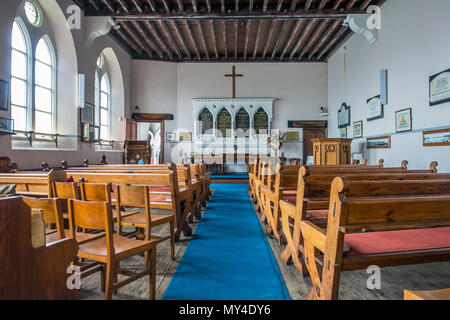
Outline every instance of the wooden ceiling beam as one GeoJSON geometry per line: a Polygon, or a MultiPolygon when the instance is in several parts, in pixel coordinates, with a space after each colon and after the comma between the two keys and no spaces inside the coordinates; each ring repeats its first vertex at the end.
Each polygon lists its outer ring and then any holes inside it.
{"type": "MultiPolygon", "coordinates": [[[[145,50],[149,56],[153,58],[153,54],[151,50],[148,46],[144,45],[136,35],[136,32],[131,30],[129,26],[125,23],[121,23],[121,28],[126,34],[125,38],[130,42],[130,43],[135,44],[134,47],[140,49],[137,51],[141,53],[139,54],[142,55],[145,50]]],[[[118,32],[124,36],[121,30],[119,28],[118,32]]]]}
{"type": "Polygon", "coordinates": [[[221,12],[224,13],[225,13],[226,9],[225,4],[225,0],[221,0],[221,12]]]}
{"type": "Polygon", "coordinates": [[[249,0],[249,12],[252,12],[254,7],[254,0],[249,0]]]}
{"type": "Polygon", "coordinates": [[[247,60],[247,53],[249,37],[251,25],[252,20],[250,20],[246,22],[246,31],[245,35],[244,52],[244,60],[247,60]]]}
{"type": "Polygon", "coordinates": [[[298,19],[296,23],[292,30],[288,39],[280,56],[280,60],[284,60],[283,59],[289,47],[291,46],[296,34],[297,34],[299,29],[305,24],[305,20],[303,19],[298,19]]]}
{"type": "Polygon", "coordinates": [[[265,59],[266,54],[268,49],[269,43],[270,45],[270,40],[272,36],[273,35],[275,22],[277,20],[272,20],[269,29],[268,35],[265,42],[264,51],[263,49],[262,59],[265,59]]]}
{"type": "Polygon", "coordinates": [[[282,6],[283,4],[283,0],[278,0],[277,6],[277,10],[278,12],[281,11],[282,6]]]}
{"type": "Polygon", "coordinates": [[[210,14],[211,10],[211,0],[205,0],[207,8],[207,12],[209,12],[210,14]]]}
{"type": "Polygon", "coordinates": [[[276,42],[272,51],[271,59],[273,60],[275,56],[279,46],[282,38],[285,32],[286,27],[288,23],[288,20],[284,20],[283,23],[283,24],[278,35],[276,42]]]}
{"type": "Polygon", "coordinates": [[[154,24],[150,21],[146,21],[145,23],[147,27],[154,35],[154,37],[153,37],[159,45],[160,48],[165,51],[172,61],[173,58],[173,55],[171,51],[168,47],[168,46],[154,24]]]}
{"type": "Polygon", "coordinates": [[[342,37],[337,38],[337,39],[334,46],[330,47],[330,50],[327,52],[326,57],[324,60],[327,61],[339,48],[343,46],[346,41],[354,34],[349,28],[346,28],[346,29],[341,36],[342,37]]]}
{"type": "Polygon", "coordinates": [[[307,43],[302,49],[299,55],[298,60],[302,60],[304,56],[319,39],[328,25],[330,21],[328,20],[322,20],[321,22],[312,35],[307,43]]]}
{"type": "MultiPolygon", "coordinates": [[[[127,14],[123,14],[119,13],[110,15],[117,21],[144,20],[209,20],[214,19],[223,20],[259,20],[261,19],[272,20],[276,19],[281,20],[288,19],[293,20],[310,18],[311,19],[345,19],[348,14],[366,14],[366,11],[357,9],[339,11],[337,10],[315,10],[288,12],[272,10],[268,11],[254,10],[251,12],[244,11],[227,13],[214,11],[209,13],[205,12],[199,12],[195,13],[191,12],[178,13],[160,13],[160,12],[140,14],[136,12],[131,12],[127,14]]],[[[98,15],[88,13],[87,16],[98,15]]]]}
{"type": "Polygon", "coordinates": [[[197,0],[191,0],[193,10],[196,14],[198,11],[197,0]]]}
{"type": "Polygon", "coordinates": [[[107,0],[102,0],[103,2],[109,10],[111,12],[114,14],[116,14],[116,11],[113,5],[114,4],[112,4],[107,0]]]}
{"type": "Polygon", "coordinates": [[[208,48],[204,32],[202,24],[202,21],[198,21],[199,28],[200,32],[200,38],[205,51],[207,60],[210,60],[210,57],[208,48]]]}
{"type": "Polygon", "coordinates": [[[168,4],[167,0],[161,0],[162,3],[166,12],[169,14],[171,14],[170,8],[168,4]]]}
{"type": "Polygon", "coordinates": [[[329,0],[321,0],[320,5],[319,3],[319,8],[317,9],[322,10],[323,10],[326,5],[328,1],[329,0]]]}
{"type": "Polygon", "coordinates": [[[347,30],[347,27],[342,27],[341,30],[338,31],[328,42],[326,46],[322,49],[317,58],[318,59],[320,60],[330,49],[343,35],[347,30]]]}
{"type": "Polygon", "coordinates": [[[201,60],[201,57],[199,49],[194,37],[193,33],[188,20],[185,20],[187,31],[188,29],[188,34],[194,48],[196,54],[199,61],[201,60]]]}
{"type": "Polygon", "coordinates": [[[155,51],[161,59],[164,59],[164,54],[160,48],[153,40],[153,38],[148,31],[145,26],[145,25],[147,25],[142,22],[136,22],[134,28],[135,26],[135,29],[143,35],[144,40],[148,42],[149,43],[151,47],[153,47],[155,51]]]}
{"type": "Polygon", "coordinates": [[[239,12],[239,0],[235,0],[235,11],[238,12],[239,12]]]}
{"type": "Polygon", "coordinates": [[[124,0],[118,0],[120,5],[126,13],[129,13],[130,11],[127,4],[124,0]]]}
{"type": "Polygon", "coordinates": [[[297,0],[292,0],[290,8],[290,11],[293,12],[296,10],[297,0]]]}
{"type": "Polygon", "coordinates": [[[343,1],[344,0],[335,0],[335,2],[333,6],[333,9],[336,10],[337,10],[343,1]]]}
{"type": "Polygon", "coordinates": [[[257,33],[255,41],[254,49],[253,54],[253,58],[255,61],[257,53],[257,48],[258,50],[260,40],[261,32],[261,20],[258,20],[258,24],[257,33]]]}
{"type": "Polygon", "coordinates": [[[212,20],[209,21],[211,27],[211,31],[212,37],[214,48],[216,59],[219,60],[219,56],[218,52],[217,41],[215,31],[214,21],[212,20]]]}
{"type": "Polygon", "coordinates": [[[181,13],[184,12],[184,8],[183,1],[181,0],[177,0],[178,7],[178,11],[181,13]]]}
{"type": "Polygon", "coordinates": [[[318,20],[314,19],[313,19],[309,21],[308,22],[300,37],[298,39],[295,45],[290,54],[289,60],[292,60],[295,54],[305,40],[311,30],[316,24],[318,20]]]}
{"type": "Polygon", "coordinates": [[[160,26],[167,38],[169,39],[170,43],[175,50],[176,53],[179,59],[183,59],[181,51],[173,36],[167,26],[165,22],[161,20],[159,23],[160,26]]]}
{"type": "Polygon", "coordinates": [[[325,44],[336,29],[341,25],[343,21],[341,20],[336,20],[328,29],[326,33],[322,36],[320,40],[317,44],[310,52],[308,56],[308,59],[311,60],[311,59],[316,52],[325,44]]]}
{"type": "Polygon", "coordinates": [[[350,0],[347,5],[346,9],[348,10],[352,9],[357,0],[350,0]]]}
{"type": "Polygon", "coordinates": [[[146,0],[147,3],[150,8],[153,12],[156,12],[156,6],[154,2],[154,0],[146,0]]]}
{"type": "Polygon", "coordinates": [[[264,0],[263,5],[263,11],[266,12],[268,7],[268,0],[264,0]]]}
{"type": "Polygon", "coordinates": [[[139,13],[142,13],[144,11],[143,6],[140,0],[131,0],[131,1],[134,5],[139,13]]]}
{"type": "Polygon", "coordinates": [[[227,33],[227,28],[226,21],[224,20],[222,20],[223,28],[223,38],[224,44],[225,60],[228,60],[228,50],[227,33]]]}
{"type": "Polygon", "coordinates": [[[180,42],[181,42],[188,57],[188,59],[192,59],[192,56],[188,46],[187,45],[186,41],[183,36],[183,33],[182,33],[178,24],[176,21],[172,21],[173,25],[178,37],[180,38],[180,42]]]}
{"type": "Polygon", "coordinates": [[[312,2],[312,0],[307,0],[305,4],[305,6],[304,10],[307,11],[311,8],[312,2]]]}
{"type": "Polygon", "coordinates": [[[372,0],[364,0],[360,7],[361,10],[366,10],[369,5],[370,4],[372,0]]]}

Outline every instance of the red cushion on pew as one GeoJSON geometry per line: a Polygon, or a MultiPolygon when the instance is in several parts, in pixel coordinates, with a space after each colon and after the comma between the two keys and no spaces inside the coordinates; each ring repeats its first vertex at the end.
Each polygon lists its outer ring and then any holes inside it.
{"type": "Polygon", "coordinates": [[[74,182],[73,176],[69,176],[66,178],[66,182],[67,182],[69,183],[74,182]]]}
{"type": "Polygon", "coordinates": [[[284,197],[281,199],[286,200],[289,202],[293,204],[296,204],[296,195],[292,196],[282,196],[284,197]]]}
{"type": "Polygon", "coordinates": [[[355,256],[368,254],[385,253],[420,250],[444,248],[450,247],[450,227],[444,228],[426,229],[414,230],[378,232],[359,234],[349,234],[345,236],[345,243],[351,247],[351,251],[347,254],[350,256],[355,256]]]}
{"type": "Polygon", "coordinates": [[[328,218],[328,210],[310,210],[306,212],[308,213],[306,214],[310,215],[309,219],[314,220],[327,220],[328,218]]]}

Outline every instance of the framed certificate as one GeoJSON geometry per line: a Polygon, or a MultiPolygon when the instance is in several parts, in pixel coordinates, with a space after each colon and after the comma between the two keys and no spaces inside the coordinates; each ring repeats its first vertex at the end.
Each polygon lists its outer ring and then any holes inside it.
{"type": "Polygon", "coordinates": [[[345,127],[350,126],[350,106],[347,106],[346,102],[341,105],[341,109],[338,112],[338,127],[341,128],[345,127]]]}
{"type": "Polygon", "coordinates": [[[371,121],[384,118],[384,107],[381,102],[381,96],[379,95],[374,97],[367,100],[368,112],[367,121],[371,121]]]}
{"type": "Polygon", "coordinates": [[[429,84],[429,98],[430,106],[432,106],[448,102],[450,102],[450,69],[437,74],[430,77],[429,84]]]}

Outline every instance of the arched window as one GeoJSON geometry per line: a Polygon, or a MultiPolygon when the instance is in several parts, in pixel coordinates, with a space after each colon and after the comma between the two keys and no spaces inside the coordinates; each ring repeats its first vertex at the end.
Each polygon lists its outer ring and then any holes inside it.
{"type": "Polygon", "coordinates": [[[29,98],[30,68],[30,58],[29,37],[21,19],[19,17],[14,21],[12,30],[11,55],[11,116],[14,121],[15,130],[26,131],[28,127],[27,122],[28,107],[30,106],[29,98]]]}
{"type": "Polygon", "coordinates": [[[44,36],[39,41],[36,48],[35,59],[35,91],[34,130],[39,133],[52,133],[55,131],[54,120],[54,108],[55,86],[55,57],[52,45],[48,37],[44,36]]]}
{"type": "Polygon", "coordinates": [[[202,110],[202,111],[199,115],[198,119],[200,128],[199,133],[203,135],[207,133],[212,134],[213,126],[213,116],[211,112],[206,108],[202,110]]]}
{"type": "Polygon", "coordinates": [[[254,115],[254,129],[257,135],[258,134],[268,134],[269,123],[268,119],[268,115],[263,108],[259,108],[257,112],[254,115]]]}
{"type": "Polygon", "coordinates": [[[222,137],[230,137],[231,135],[232,122],[231,115],[228,111],[227,109],[223,108],[220,112],[217,117],[217,128],[218,132],[220,132],[222,137]]]}
{"type": "Polygon", "coordinates": [[[250,128],[250,117],[247,111],[243,108],[242,107],[236,115],[236,130],[239,131],[237,132],[243,134],[241,133],[247,134],[250,128]]]}
{"type": "Polygon", "coordinates": [[[100,139],[107,140],[109,139],[109,127],[110,121],[109,117],[110,105],[110,98],[111,92],[109,79],[107,74],[104,74],[101,80],[100,87],[100,112],[99,116],[100,130],[100,139]]]}

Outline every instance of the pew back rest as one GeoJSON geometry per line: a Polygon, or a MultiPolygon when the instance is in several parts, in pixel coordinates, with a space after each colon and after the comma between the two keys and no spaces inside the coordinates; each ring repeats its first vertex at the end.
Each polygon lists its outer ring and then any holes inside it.
{"type": "Polygon", "coordinates": [[[81,192],[79,187],[76,183],[72,182],[53,182],[52,185],[52,193],[54,197],[67,200],[70,199],[75,199],[80,200],[81,198],[81,192]]]}
{"type": "Polygon", "coordinates": [[[82,182],[84,183],[80,183],[81,195],[81,199],[84,201],[89,201],[104,202],[111,203],[111,199],[112,187],[110,183],[88,183],[82,182]]]}
{"type": "Polygon", "coordinates": [[[71,199],[68,200],[69,216],[69,221],[71,233],[74,238],[76,237],[75,231],[79,228],[88,229],[108,231],[112,233],[112,213],[110,204],[105,202],[82,201],[71,199]]]}
{"type": "Polygon", "coordinates": [[[118,208],[122,206],[129,207],[147,208],[149,205],[149,186],[123,185],[116,185],[116,194],[117,206],[118,208]]]}
{"type": "Polygon", "coordinates": [[[332,184],[329,210],[328,227],[335,231],[337,226],[344,233],[372,231],[375,223],[377,231],[384,231],[404,228],[405,224],[411,224],[413,229],[424,227],[437,226],[441,223],[450,224],[450,180],[416,181],[366,181],[360,182],[346,181],[339,177],[334,179],[332,184]],[[426,222],[431,222],[429,226],[426,222]]]}

